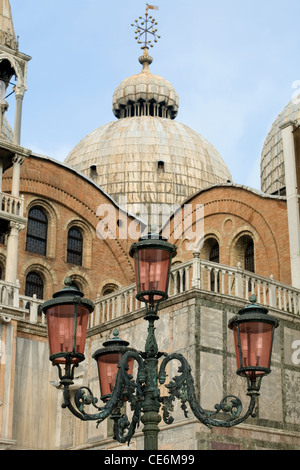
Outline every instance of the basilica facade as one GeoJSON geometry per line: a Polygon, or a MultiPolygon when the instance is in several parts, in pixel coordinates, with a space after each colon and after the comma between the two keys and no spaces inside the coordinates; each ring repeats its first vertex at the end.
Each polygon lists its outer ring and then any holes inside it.
{"type": "MultiPolygon", "coordinates": [[[[140,71],[122,81],[112,94],[113,121],[95,129],[77,144],[63,163],[21,147],[22,108],[30,56],[19,51],[9,0],[0,0],[0,59],[1,123],[0,154],[1,167],[0,256],[1,287],[0,308],[0,444],[3,449],[124,449],[113,438],[112,423],[109,418],[96,427],[95,422],[82,422],[61,406],[62,393],[56,370],[50,362],[46,319],[41,307],[62,286],[67,276],[96,306],[89,320],[85,359],[76,370],[73,389],[86,385],[99,397],[97,366],[92,354],[118,329],[121,337],[138,350],[143,349],[147,334],[143,306],[136,298],[134,266],[129,254],[130,246],[143,233],[156,229],[178,248],[172,267],[168,299],[161,304],[157,326],[157,335],[160,351],[184,353],[191,365],[198,397],[204,410],[212,410],[224,395],[238,394],[247,410],[249,399],[244,378],[237,376],[232,332],[227,327],[229,319],[248,304],[251,294],[280,321],[274,340],[271,374],[264,378],[254,417],[234,428],[209,430],[197,421],[191,412],[185,417],[179,405],[174,408],[174,423],[160,423],[159,448],[168,450],[261,449],[291,450],[300,449],[299,367],[298,352],[300,341],[300,230],[299,197],[300,161],[300,103],[293,101],[279,114],[266,138],[261,157],[261,192],[233,181],[229,170],[218,152],[207,140],[187,126],[178,122],[179,96],[169,81],[151,73],[151,58],[146,42],[139,60],[140,71]],[[6,87],[13,75],[16,82],[14,89],[16,101],[14,127],[6,120],[6,87]]],[[[143,449],[143,432],[139,427],[128,448],[143,449]]]]}

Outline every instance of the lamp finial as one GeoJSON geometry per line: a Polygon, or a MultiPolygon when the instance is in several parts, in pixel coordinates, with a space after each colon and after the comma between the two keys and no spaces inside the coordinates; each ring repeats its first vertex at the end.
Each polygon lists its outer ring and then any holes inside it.
{"type": "Polygon", "coordinates": [[[64,285],[67,287],[71,287],[73,284],[73,282],[70,276],[69,276],[65,278],[64,281],[64,285]]]}

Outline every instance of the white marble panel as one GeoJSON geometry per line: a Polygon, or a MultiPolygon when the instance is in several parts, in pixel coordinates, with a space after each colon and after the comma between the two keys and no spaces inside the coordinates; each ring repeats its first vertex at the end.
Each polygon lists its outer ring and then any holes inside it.
{"type": "Polygon", "coordinates": [[[216,349],[223,350],[223,311],[214,309],[207,307],[203,306],[201,307],[200,320],[201,329],[200,338],[200,345],[216,349]]]}

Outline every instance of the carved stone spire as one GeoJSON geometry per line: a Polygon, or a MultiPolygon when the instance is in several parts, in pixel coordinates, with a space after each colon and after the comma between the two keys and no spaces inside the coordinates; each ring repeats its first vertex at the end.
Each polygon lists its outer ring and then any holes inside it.
{"type": "Polygon", "coordinates": [[[8,47],[14,50],[18,50],[18,41],[15,35],[14,27],[12,17],[10,4],[9,0],[0,0],[0,44],[8,47]]]}

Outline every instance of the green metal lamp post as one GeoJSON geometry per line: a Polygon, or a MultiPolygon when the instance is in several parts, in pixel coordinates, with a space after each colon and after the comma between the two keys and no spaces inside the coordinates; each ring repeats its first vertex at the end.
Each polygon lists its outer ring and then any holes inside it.
{"type": "Polygon", "coordinates": [[[98,424],[108,417],[114,419],[114,438],[121,443],[130,442],[140,421],[143,423],[144,443],[145,450],[157,450],[160,416],[161,409],[165,424],[171,424],[174,420],[171,415],[174,400],[178,399],[187,418],[187,403],[197,420],[209,427],[231,427],[241,423],[253,414],[263,375],[269,374],[274,329],[278,326],[278,320],[270,316],[266,309],[256,304],[256,299],[252,296],[250,305],[243,309],[231,319],[228,326],[234,334],[237,363],[237,373],[247,378],[247,394],[251,399],[247,410],[242,416],[242,404],[240,399],[233,395],[226,396],[215,408],[214,412],[205,411],[197,401],[191,368],[183,355],[176,353],[167,354],[159,352],[155,336],[154,322],[159,319],[158,310],[161,301],[167,299],[168,285],[172,260],[176,253],[176,247],[163,238],[149,234],[132,245],[130,253],[134,260],[136,276],[137,298],[146,304],[146,313],[144,318],[148,323],[148,332],[144,352],[138,352],[118,337],[118,332],[114,330],[114,338],[104,343],[104,347],[92,354],[98,365],[101,396],[104,406],[97,406],[98,401],[88,387],[79,387],[71,400],[70,386],[74,378],[74,369],[84,358],[83,354],[88,315],[93,309],[92,303],[83,297],[81,293],[69,285],[44,304],[43,309],[47,317],[50,351],[50,361],[59,368],[60,383],[63,387],[64,399],[63,407],[68,408],[75,416],[84,421],[96,420],[98,424]],[[178,375],[167,384],[168,396],[161,396],[159,386],[166,383],[166,368],[169,362],[174,360],[179,361],[178,375]],[[125,402],[129,402],[132,412],[131,422],[126,414],[122,413],[122,408],[125,402]],[[90,405],[98,410],[93,414],[87,413],[85,408],[90,405]],[[137,366],[136,379],[132,375],[134,361],[137,366]],[[216,416],[221,411],[226,414],[226,419],[220,419],[216,416]]]}
{"type": "Polygon", "coordinates": [[[168,287],[172,260],[177,251],[177,247],[169,243],[164,238],[149,234],[131,246],[129,254],[134,260],[136,277],[137,299],[146,304],[146,313],[145,318],[148,322],[148,335],[145,346],[145,351],[142,356],[144,360],[145,385],[143,395],[144,395],[141,408],[144,437],[144,446],[145,450],[149,450],[158,449],[158,435],[159,429],[158,425],[161,420],[159,413],[161,406],[160,396],[158,386],[158,360],[163,354],[159,352],[156,340],[154,324],[159,318],[157,314],[160,302],[168,297],[168,287]]]}

